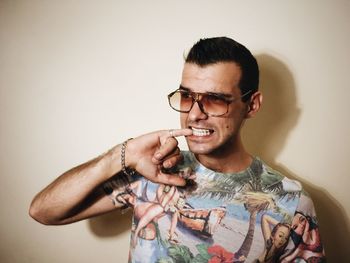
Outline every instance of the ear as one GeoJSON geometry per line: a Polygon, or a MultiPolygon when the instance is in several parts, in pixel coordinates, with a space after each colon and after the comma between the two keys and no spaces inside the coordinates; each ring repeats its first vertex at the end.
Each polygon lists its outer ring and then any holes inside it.
{"type": "Polygon", "coordinates": [[[251,118],[255,116],[258,111],[259,111],[262,104],[263,97],[261,92],[260,91],[256,91],[251,97],[248,103],[247,104],[247,109],[246,118],[251,118]]]}

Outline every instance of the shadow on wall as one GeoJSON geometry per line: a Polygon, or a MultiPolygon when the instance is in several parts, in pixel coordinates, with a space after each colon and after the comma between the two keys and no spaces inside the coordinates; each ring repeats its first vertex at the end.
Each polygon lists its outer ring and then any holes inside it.
{"type": "MultiPolygon", "coordinates": [[[[248,149],[257,156],[261,156],[265,161],[273,167],[289,177],[301,181],[314,200],[320,226],[323,241],[325,246],[328,262],[343,262],[350,257],[350,250],[346,247],[350,242],[350,238],[349,223],[345,211],[341,206],[327,191],[312,184],[295,175],[284,166],[275,162],[276,157],[283,148],[288,137],[288,133],[294,128],[300,115],[301,111],[297,106],[294,81],[291,73],[283,63],[275,58],[265,54],[256,56],[260,66],[261,76],[261,89],[264,95],[264,103],[261,111],[255,119],[247,122],[244,129],[245,143],[248,149]]],[[[122,215],[117,211],[98,217],[89,220],[89,226],[92,232],[97,236],[102,238],[116,236],[126,231],[130,231],[131,217],[131,212],[122,215]]]]}
{"type": "Polygon", "coordinates": [[[349,222],[344,208],[325,190],[316,186],[296,175],[281,164],[276,163],[275,159],[283,148],[288,137],[289,132],[294,128],[301,113],[297,105],[295,90],[295,85],[292,74],[284,64],[277,59],[266,54],[256,56],[258,61],[261,75],[260,86],[264,96],[264,101],[262,109],[254,120],[246,123],[243,131],[245,144],[248,150],[258,156],[260,156],[270,165],[277,170],[289,177],[297,180],[301,182],[314,201],[321,232],[323,243],[324,243],[328,262],[344,262],[350,258],[350,252],[347,247],[350,242],[350,233],[349,222]]]}
{"type": "Polygon", "coordinates": [[[98,217],[92,218],[88,220],[88,224],[91,231],[97,236],[103,238],[108,237],[117,236],[125,232],[130,231],[131,227],[131,219],[132,213],[130,210],[123,214],[118,209],[114,211],[98,217]]]}

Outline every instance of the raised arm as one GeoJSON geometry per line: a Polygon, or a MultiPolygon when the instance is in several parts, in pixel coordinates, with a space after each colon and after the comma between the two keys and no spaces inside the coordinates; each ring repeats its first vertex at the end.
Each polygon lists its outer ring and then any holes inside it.
{"type": "MultiPolygon", "coordinates": [[[[78,166],[66,172],[60,176],[49,185],[36,195],[31,204],[29,212],[32,217],[40,223],[54,225],[71,223],[77,221],[108,212],[116,208],[101,190],[101,185],[113,176],[118,176],[122,169],[121,160],[121,145],[117,145],[107,152],[92,160],[78,166]]],[[[183,129],[171,131],[159,131],[140,136],[128,142],[125,153],[125,165],[135,170],[150,180],[154,182],[177,185],[184,185],[185,181],[181,177],[164,173],[162,168],[171,168],[181,159],[180,152],[177,146],[177,140],[173,137],[190,135],[192,131],[188,129],[183,129]]]]}
{"type": "Polygon", "coordinates": [[[270,216],[266,214],[264,214],[263,216],[262,214],[261,225],[262,231],[265,241],[269,239],[271,237],[271,233],[274,226],[278,224],[278,221],[270,216]]]}

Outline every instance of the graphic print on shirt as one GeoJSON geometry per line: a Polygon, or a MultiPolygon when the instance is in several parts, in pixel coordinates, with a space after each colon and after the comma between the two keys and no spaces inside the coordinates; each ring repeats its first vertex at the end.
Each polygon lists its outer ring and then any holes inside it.
{"type": "Polygon", "coordinates": [[[290,241],[283,256],[283,262],[326,262],[324,248],[322,244],[318,225],[314,209],[313,208],[312,200],[307,196],[301,195],[299,204],[296,212],[291,224],[290,241]]]}
{"type": "Polygon", "coordinates": [[[148,181],[141,177],[134,181],[126,188],[118,187],[111,196],[117,202],[133,205],[134,211],[130,249],[130,262],[189,262],[193,263],[206,262],[274,262],[285,257],[285,262],[299,258],[306,245],[302,249],[288,240],[290,235],[293,231],[292,226],[294,221],[293,217],[298,205],[301,193],[301,188],[299,184],[280,175],[256,158],[248,169],[242,172],[233,174],[224,174],[216,173],[204,167],[196,161],[192,155],[188,153],[183,164],[176,168],[183,173],[186,178],[194,178],[186,188],[157,184],[148,181]]]}

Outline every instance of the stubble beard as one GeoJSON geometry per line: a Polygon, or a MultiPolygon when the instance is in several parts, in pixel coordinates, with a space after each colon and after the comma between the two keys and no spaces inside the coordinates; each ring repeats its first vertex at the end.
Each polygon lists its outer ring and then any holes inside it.
{"type": "Polygon", "coordinates": [[[197,144],[194,142],[189,142],[187,138],[187,143],[189,150],[199,158],[200,156],[214,158],[218,158],[224,157],[230,154],[236,146],[237,145],[237,141],[240,139],[236,137],[239,135],[232,135],[222,142],[221,144],[207,148],[207,147],[203,146],[202,150],[201,147],[197,145],[193,145],[191,148],[191,144],[197,144]]]}

